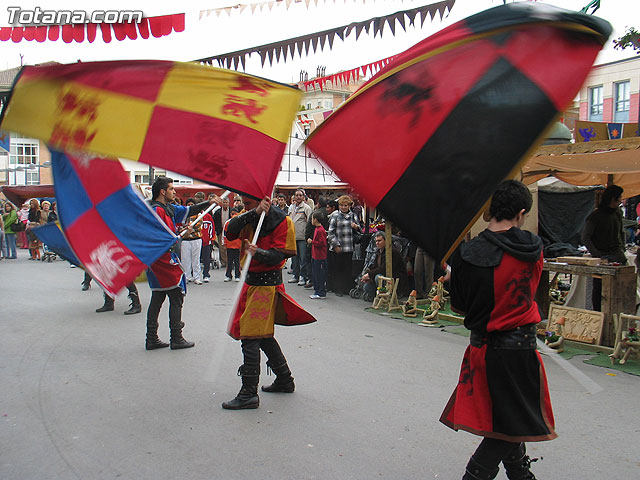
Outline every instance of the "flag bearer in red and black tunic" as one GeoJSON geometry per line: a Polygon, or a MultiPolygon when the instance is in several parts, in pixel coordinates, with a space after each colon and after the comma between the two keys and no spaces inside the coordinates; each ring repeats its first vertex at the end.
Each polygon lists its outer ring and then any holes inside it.
{"type": "Polygon", "coordinates": [[[296,387],[286,360],[278,343],[274,337],[274,325],[299,325],[315,322],[315,318],[307,312],[286,294],[282,279],[282,269],[287,258],[293,257],[296,253],[295,231],[290,217],[277,207],[272,207],[267,197],[260,202],[245,197],[244,204],[248,211],[231,219],[228,223],[226,235],[230,240],[243,239],[241,259],[248,250],[253,256],[231,325],[229,333],[232,338],[241,340],[244,360],[237,373],[242,377],[242,387],[235,398],[222,404],[222,408],[235,410],[259,408],[259,399],[257,391],[260,368],[260,349],[267,355],[267,365],[277,376],[271,385],[261,387],[264,392],[292,393],[296,387]],[[251,244],[262,211],[267,213],[256,244],[251,244]]]}
{"type": "Polygon", "coordinates": [[[465,315],[464,325],[471,331],[470,344],[464,355],[458,384],[441,417],[441,422],[455,430],[462,429],[484,438],[468,463],[463,480],[495,479],[502,461],[509,479],[535,479],[529,468],[531,460],[526,454],[524,442],[550,440],[556,437],[553,415],[542,358],[536,350],[536,325],[542,319],[534,297],[542,271],[542,243],[539,237],[521,228],[532,204],[532,197],[527,187],[518,181],[508,180],[499,185],[492,199],[489,212],[491,218],[487,229],[471,241],[461,245],[451,258],[452,277],[450,290],[452,309],[465,315]]]}

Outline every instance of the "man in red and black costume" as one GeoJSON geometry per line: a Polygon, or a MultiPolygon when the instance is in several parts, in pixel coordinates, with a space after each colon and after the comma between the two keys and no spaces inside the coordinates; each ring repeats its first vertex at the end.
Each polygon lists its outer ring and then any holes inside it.
{"type": "Polygon", "coordinates": [[[245,197],[243,201],[248,211],[230,219],[226,235],[230,240],[243,239],[241,259],[248,250],[253,257],[231,324],[229,333],[232,338],[241,340],[244,361],[237,372],[242,378],[242,387],[235,398],[222,404],[223,409],[258,409],[259,401],[257,390],[260,368],[260,349],[267,355],[267,364],[277,376],[271,386],[263,386],[262,391],[270,392],[292,393],[296,387],[286,360],[278,343],[274,337],[274,325],[299,325],[315,322],[315,318],[307,312],[286,294],[282,280],[282,269],[286,260],[296,254],[295,232],[291,218],[278,208],[271,206],[268,197],[259,202],[245,197]],[[260,216],[263,212],[267,213],[256,244],[251,244],[260,216]]]}
{"type": "Polygon", "coordinates": [[[542,271],[542,243],[539,237],[521,228],[532,204],[532,197],[527,187],[518,181],[508,180],[499,185],[492,198],[489,213],[491,218],[487,229],[471,241],[462,245],[453,255],[450,262],[452,271],[450,291],[452,309],[465,315],[464,325],[471,331],[470,344],[464,355],[458,384],[439,420],[454,430],[462,429],[484,438],[468,463],[463,480],[495,479],[500,462],[504,464],[508,479],[536,479],[529,468],[530,460],[526,455],[524,442],[550,440],[556,437],[553,415],[543,362],[536,348],[536,325],[542,319],[534,297],[542,271]]]}

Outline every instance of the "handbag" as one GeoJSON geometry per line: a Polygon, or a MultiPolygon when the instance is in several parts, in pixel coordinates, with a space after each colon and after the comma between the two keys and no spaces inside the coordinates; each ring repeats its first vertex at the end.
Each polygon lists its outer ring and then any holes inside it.
{"type": "Polygon", "coordinates": [[[25,223],[21,222],[22,221],[18,221],[9,227],[16,233],[25,231],[26,227],[25,223]]]}

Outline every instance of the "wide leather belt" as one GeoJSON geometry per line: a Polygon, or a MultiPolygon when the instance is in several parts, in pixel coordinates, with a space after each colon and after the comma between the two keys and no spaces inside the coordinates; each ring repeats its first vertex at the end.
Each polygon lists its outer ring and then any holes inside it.
{"type": "Polygon", "coordinates": [[[470,344],[475,347],[481,348],[485,344],[494,349],[517,350],[530,350],[536,348],[536,324],[529,324],[509,331],[489,332],[491,333],[471,331],[470,340],[470,344]]]}
{"type": "Polygon", "coordinates": [[[252,286],[275,286],[283,283],[282,276],[282,269],[276,269],[278,270],[263,272],[248,272],[246,280],[246,284],[252,286]]]}

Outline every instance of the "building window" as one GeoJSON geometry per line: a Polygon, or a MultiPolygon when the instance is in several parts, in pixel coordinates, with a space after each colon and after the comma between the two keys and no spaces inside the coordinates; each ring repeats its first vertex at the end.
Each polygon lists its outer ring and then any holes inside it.
{"type": "Polygon", "coordinates": [[[311,102],[307,102],[306,107],[307,110],[311,110],[311,102]]]}
{"type": "Polygon", "coordinates": [[[299,172],[299,167],[296,167],[296,170],[294,171],[299,172]]]}
{"type": "Polygon", "coordinates": [[[614,111],[614,122],[628,122],[629,118],[630,102],[630,81],[624,81],[622,82],[614,83],[614,96],[615,100],[614,111]]]}
{"type": "Polygon", "coordinates": [[[15,171],[15,184],[36,185],[40,184],[39,177],[39,141],[34,139],[24,138],[23,136],[11,134],[11,143],[9,159],[9,168],[15,171]]]}
{"type": "Polygon", "coordinates": [[[594,121],[602,121],[603,107],[603,86],[598,86],[589,88],[589,120],[594,121]]]}
{"type": "Polygon", "coordinates": [[[310,133],[310,128],[309,126],[305,126],[304,129],[305,136],[308,136],[310,133]]]}
{"type": "Polygon", "coordinates": [[[317,104],[317,108],[321,108],[322,106],[322,101],[320,100],[318,100],[317,104]]]}

